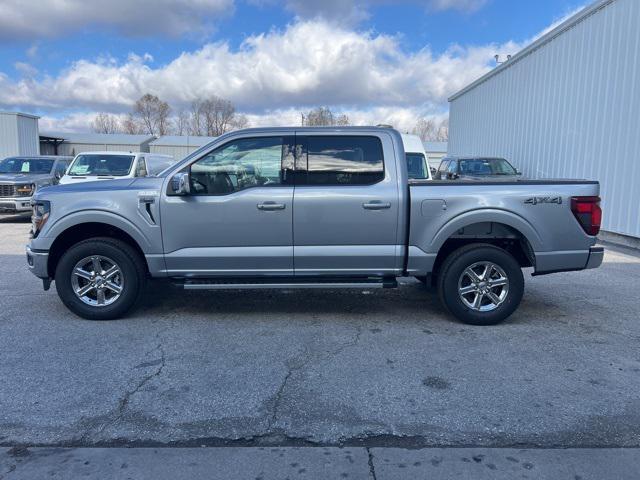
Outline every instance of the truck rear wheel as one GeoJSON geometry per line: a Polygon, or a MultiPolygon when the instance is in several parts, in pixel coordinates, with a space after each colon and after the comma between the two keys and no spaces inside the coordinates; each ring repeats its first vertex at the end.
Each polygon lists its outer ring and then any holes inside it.
{"type": "Polygon", "coordinates": [[[464,323],[475,325],[495,325],[505,320],[519,307],[524,291],[524,278],[520,265],[513,256],[504,250],[489,244],[471,244],[460,248],[451,253],[444,261],[438,277],[438,292],[442,302],[449,312],[464,323]]]}
{"type": "Polygon", "coordinates": [[[93,238],[78,243],[65,252],[58,264],[55,274],[55,281],[58,294],[65,306],[80,317],[91,320],[108,320],[120,318],[128,312],[136,302],[146,279],[146,272],[140,255],[128,244],[112,238],[93,238]]]}

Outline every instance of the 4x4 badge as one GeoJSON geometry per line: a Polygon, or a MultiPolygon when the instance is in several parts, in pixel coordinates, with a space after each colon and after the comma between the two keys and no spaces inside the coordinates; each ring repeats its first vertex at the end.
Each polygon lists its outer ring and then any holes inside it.
{"type": "Polygon", "coordinates": [[[532,205],[545,204],[555,204],[559,205],[562,204],[562,197],[559,196],[555,197],[535,197],[529,198],[523,203],[532,205]]]}

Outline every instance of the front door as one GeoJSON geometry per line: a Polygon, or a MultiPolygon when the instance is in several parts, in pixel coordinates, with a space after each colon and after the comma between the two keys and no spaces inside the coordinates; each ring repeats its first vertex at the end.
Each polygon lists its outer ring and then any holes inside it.
{"type": "Polygon", "coordinates": [[[340,134],[329,135],[319,132],[299,132],[296,137],[297,148],[293,222],[294,230],[294,262],[296,276],[312,275],[369,276],[396,275],[402,266],[398,264],[402,247],[398,245],[399,197],[391,137],[385,133],[376,135],[340,134]],[[386,166],[384,158],[392,159],[386,166]]]}
{"type": "Polygon", "coordinates": [[[230,276],[293,275],[293,238],[292,234],[293,186],[288,184],[282,167],[283,153],[291,151],[289,136],[258,136],[230,141],[190,164],[191,194],[184,196],[163,195],[163,202],[161,207],[163,239],[167,272],[169,276],[230,276]]]}

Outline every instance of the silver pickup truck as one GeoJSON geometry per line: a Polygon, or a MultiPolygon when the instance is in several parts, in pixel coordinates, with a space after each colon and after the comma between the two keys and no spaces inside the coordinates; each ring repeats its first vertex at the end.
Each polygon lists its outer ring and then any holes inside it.
{"type": "Polygon", "coordinates": [[[364,289],[396,287],[398,277],[416,277],[437,286],[442,303],[459,321],[479,325],[499,324],[516,310],[524,293],[523,267],[533,267],[535,275],[599,267],[604,249],[595,246],[601,218],[598,181],[574,181],[444,182],[408,179],[402,136],[391,128],[349,127],[341,128],[276,128],[243,130],[224,135],[155,177],[53,186],[40,191],[34,196],[32,238],[27,248],[28,266],[48,290],[52,279],[65,306],[83,318],[102,320],[121,317],[133,307],[148,278],[169,278],[185,289],[345,288],[364,289]]]}

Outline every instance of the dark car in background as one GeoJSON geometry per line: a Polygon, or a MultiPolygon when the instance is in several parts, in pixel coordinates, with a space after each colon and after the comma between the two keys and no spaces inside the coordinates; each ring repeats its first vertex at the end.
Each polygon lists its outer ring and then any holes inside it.
{"type": "Polygon", "coordinates": [[[514,180],[522,174],[504,158],[478,157],[446,157],[441,163],[434,177],[435,180],[456,180],[460,179],[471,180],[485,180],[492,178],[499,180],[514,180]]]}
{"type": "Polygon", "coordinates": [[[38,189],[50,185],[57,184],[74,157],[58,156],[16,156],[6,158],[0,161],[0,214],[23,214],[30,215],[32,211],[31,204],[31,198],[38,189]]]}

